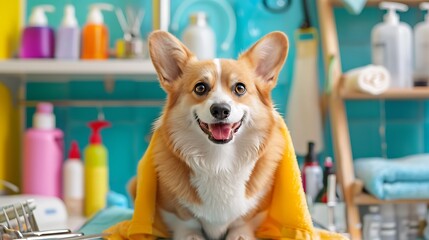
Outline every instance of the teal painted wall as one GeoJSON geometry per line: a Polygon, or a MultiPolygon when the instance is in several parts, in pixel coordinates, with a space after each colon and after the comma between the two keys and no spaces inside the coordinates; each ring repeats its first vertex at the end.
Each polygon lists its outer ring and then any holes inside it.
{"type": "MultiPolygon", "coordinates": [[[[260,0],[239,1],[240,0],[229,0],[237,16],[238,25],[236,38],[232,49],[225,52],[218,50],[218,55],[222,57],[235,57],[252,43],[270,31],[279,30],[289,35],[291,48],[287,62],[280,76],[278,85],[273,92],[273,98],[279,111],[284,114],[293,76],[293,64],[295,57],[294,43],[295,45],[294,32],[302,22],[302,1],[294,0],[289,11],[278,14],[272,14],[263,9],[260,0]]],[[[135,173],[137,163],[148,144],[147,138],[154,120],[158,117],[161,110],[161,106],[147,107],[125,107],[112,107],[104,108],[106,119],[112,121],[113,127],[103,131],[103,137],[110,154],[110,185],[113,190],[124,194],[126,181],[135,173]]],[[[404,102],[390,101],[386,102],[388,157],[397,157],[409,154],[429,151],[429,147],[424,141],[429,138],[428,117],[429,111],[426,101],[408,101],[404,102]]],[[[149,83],[134,82],[124,79],[116,82],[115,89],[112,93],[106,93],[102,82],[93,81],[89,82],[74,81],[69,83],[29,83],[27,97],[31,100],[64,99],[164,99],[165,95],[155,80],[149,83]]],[[[335,10],[338,27],[343,68],[345,70],[370,63],[370,29],[382,19],[382,12],[374,8],[368,8],[359,16],[352,16],[343,9],[335,10]]],[[[380,103],[376,101],[354,102],[347,103],[353,153],[355,157],[381,156],[379,131],[380,103]]],[[[81,149],[88,143],[89,130],[86,126],[87,122],[96,118],[97,108],[61,108],[55,110],[59,126],[66,134],[66,147],[74,139],[78,140],[81,149]]],[[[89,0],[28,0],[27,10],[38,4],[51,3],[57,7],[57,11],[48,17],[54,27],[58,27],[61,17],[64,4],[69,3],[76,5],[78,20],[81,26],[85,21],[88,5],[99,1],[89,0]]],[[[213,6],[206,0],[200,0],[197,7],[208,11],[210,22],[219,38],[225,35],[225,18],[218,9],[213,6]]],[[[151,1],[137,1],[105,0],[117,6],[123,7],[128,4],[144,8],[146,13],[142,27],[143,37],[151,30],[151,1]]],[[[109,26],[111,34],[111,47],[122,34],[114,13],[105,13],[106,24],[109,26]]],[[[424,17],[416,9],[408,13],[400,14],[402,18],[413,25],[424,17]]],[[[326,149],[320,157],[333,154],[329,122],[325,133],[326,149]]],[[[310,6],[313,23],[318,26],[315,0],[311,0],[310,6]]],[[[321,55],[319,59],[320,86],[324,85],[324,73],[321,55]]],[[[182,1],[172,0],[172,13],[182,1]]],[[[35,110],[30,108],[26,126],[30,126],[31,115],[35,110]]],[[[186,15],[180,22],[181,30],[186,24],[186,15]]],[[[181,31],[175,34],[180,37],[181,31]]]]}

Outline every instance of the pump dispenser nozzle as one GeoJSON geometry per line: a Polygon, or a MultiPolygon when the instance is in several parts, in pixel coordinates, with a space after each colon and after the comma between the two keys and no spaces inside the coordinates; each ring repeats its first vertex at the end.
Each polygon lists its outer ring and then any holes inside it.
{"type": "Polygon", "coordinates": [[[104,20],[101,10],[111,11],[115,10],[114,9],[113,5],[105,3],[98,3],[90,5],[90,12],[88,16],[87,21],[89,23],[96,24],[100,24],[104,23],[104,20]]]}
{"type": "Polygon", "coordinates": [[[395,12],[398,11],[405,12],[408,10],[408,6],[404,4],[395,2],[383,2],[378,6],[382,9],[384,9],[388,11],[384,16],[384,21],[387,23],[394,24],[398,24],[399,22],[399,15],[395,12]]]}
{"type": "Polygon", "coordinates": [[[429,21],[429,2],[424,2],[419,5],[419,6],[421,10],[426,11],[424,10],[428,11],[428,12],[425,17],[425,20],[428,21],[429,21]]]}
{"type": "Polygon", "coordinates": [[[101,129],[104,128],[109,127],[111,126],[110,122],[106,121],[94,121],[89,123],[89,127],[93,130],[92,131],[90,138],[90,143],[93,144],[100,144],[102,143],[102,139],[100,133],[101,129]]]}
{"type": "Polygon", "coordinates": [[[54,6],[50,5],[38,5],[33,8],[29,21],[29,25],[34,26],[46,26],[48,25],[48,21],[45,12],[54,12],[55,9],[54,6]]]}
{"type": "Polygon", "coordinates": [[[71,27],[77,27],[78,25],[77,20],[75,14],[75,8],[73,5],[69,4],[67,4],[64,9],[64,17],[62,21],[62,26],[71,27]]]}

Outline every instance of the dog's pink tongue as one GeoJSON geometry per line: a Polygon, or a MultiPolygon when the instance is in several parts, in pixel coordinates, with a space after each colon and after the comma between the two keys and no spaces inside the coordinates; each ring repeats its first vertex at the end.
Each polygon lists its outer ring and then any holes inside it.
{"type": "Polygon", "coordinates": [[[226,140],[230,138],[231,131],[232,129],[232,125],[230,124],[210,124],[209,127],[213,138],[217,140],[226,140]]]}

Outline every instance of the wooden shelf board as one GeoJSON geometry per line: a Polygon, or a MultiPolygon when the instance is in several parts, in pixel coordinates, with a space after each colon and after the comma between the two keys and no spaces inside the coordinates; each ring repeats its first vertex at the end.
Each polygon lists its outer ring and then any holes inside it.
{"type": "Polygon", "coordinates": [[[365,93],[357,92],[346,92],[344,91],[341,95],[342,99],[355,100],[363,100],[368,99],[366,100],[377,99],[429,99],[429,87],[414,87],[416,88],[404,89],[390,89],[386,91],[386,92],[379,95],[373,95],[365,93]]]}
{"type": "Polygon", "coordinates": [[[32,78],[43,79],[47,81],[60,81],[67,78],[104,78],[108,76],[136,78],[141,79],[156,79],[156,72],[150,60],[122,60],[118,59],[100,60],[83,60],[73,61],[50,59],[40,59],[34,60],[15,59],[11,60],[0,61],[0,77],[19,78],[32,78]]]}
{"type": "Polygon", "coordinates": [[[364,193],[363,193],[356,195],[354,198],[354,203],[358,205],[363,205],[382,204],[395,204],[406,203],[410,204],[419,203],[429,203],[429,199],[411,199],[391,200],[382,200],[378,199],[371,195],[364,193]]]}
{"type": "MultiPolygon", "coordinates": [[[[391,0],[391,2],[397,2],[415,6],[423,2],[427,2],[423,0],[391,0]]],[[[368,0],[366,4],[369,6],[375,6],[384,1],[382,0],[368,0]]],[[[342,6],[344,5],[341,0],[331,0],[332,5],[337,6],[342,6]]]]}

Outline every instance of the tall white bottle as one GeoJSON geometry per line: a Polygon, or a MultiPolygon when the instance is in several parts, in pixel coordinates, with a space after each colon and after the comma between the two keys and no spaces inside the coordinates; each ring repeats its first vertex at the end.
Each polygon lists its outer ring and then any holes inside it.
{"type": "Polygon", "coordinates": [[[190,23],[188,27],[184,30],[183,37],[183,41],[186,46],[195,54],[199,60],[205,60],[214,59],[216,56],[216,41],[214,32],[208,24],[207,21],[207,15],[203,12],[197,12],[190,15],[190,23]]]}
{"type": "Polygon", "coordinates": [[[390,72],[392,79],[391,88],[409,88],[413,86],[412,75],[412,32],[411,27],[407,24],[399,21],[399,16],[396,11],[406,12],[408,8],[405,4],[389,2],[382,2],[379,7],[388,11],[384,16],[384,22],[377,24],[372,31],[372,62],[376,65],[382,65],[390,72]]]}
{"type": "MultiPolygon", "coordinates": [[[[414,30],[415,50],[415,76],[427,82],[429,79],[429,14],[427,14],[424,21],[416,25],[414,30]]],[[[425,2],[420,4],[420,9],[424,11],[424,10],[429,11],[429,2],[425,2]]]]}
{"type": "Polygon", "coordinates": [[[65,162],[63,168],[63,199],[66,205],[69,215],[74,216],[83,216],[84,185],[84,167],[80,157],[80,153],[78,145],[76,141],[73,141],[69,152],[69,157],[65,162]]]}

